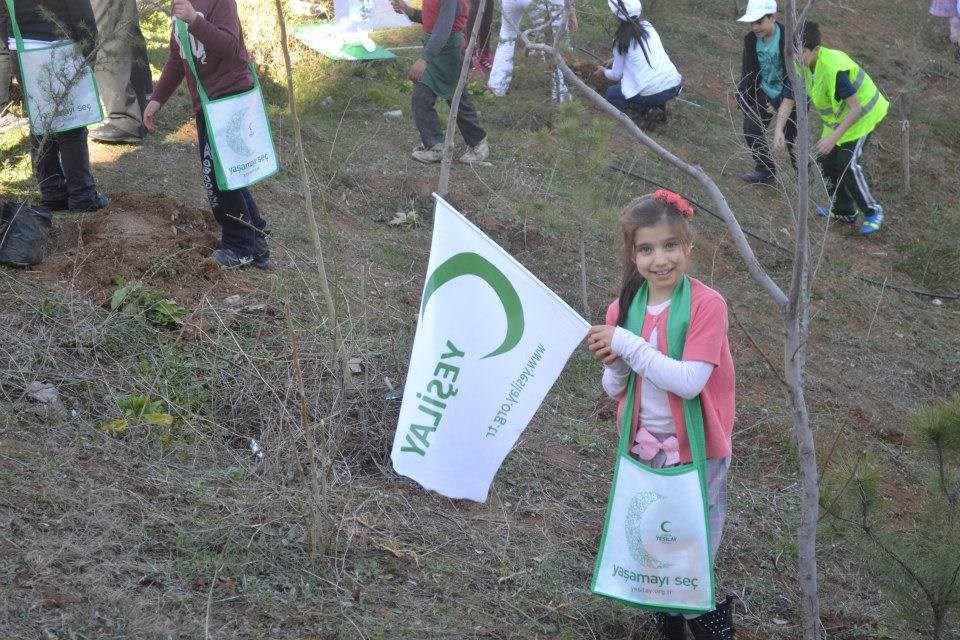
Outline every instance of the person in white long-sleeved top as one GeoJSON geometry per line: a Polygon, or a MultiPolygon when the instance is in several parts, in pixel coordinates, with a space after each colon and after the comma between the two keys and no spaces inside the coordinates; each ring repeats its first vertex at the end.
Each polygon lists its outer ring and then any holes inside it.
{"type": "Polygon", "coordinates": [[[666,103],[680,93],[682,86],[682,77],[668,56],[657,32],[649,21],[641,20],[642,5],[640,0],[608,0],[608,5],[619,23],[614,40],[612,66],[598,66],[594,74],[616,83],[609,87],[606,93],[607,100],[623,112],[635,111],[642,118],[645,125],[666,121],[666,103]]]}

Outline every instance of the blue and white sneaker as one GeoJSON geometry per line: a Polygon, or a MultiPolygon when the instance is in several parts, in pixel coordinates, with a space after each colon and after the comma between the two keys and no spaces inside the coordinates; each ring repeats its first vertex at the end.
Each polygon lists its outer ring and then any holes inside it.
{"type": "Polygon", "coordinates": [[[865,236],[870,235],[880,230],[883,220],[883,212],[875,212],[864,216],[864,220],[860,229],[860,234],[865,236]]]}
{"type": "Polygon", "coordinates": [[[858,216],[856,213],[852,214],[838,214],[825,207],[816,207],[815,210],[818,216],[824,217],[848,224],[852,224],[856,222],[858,216]]]}

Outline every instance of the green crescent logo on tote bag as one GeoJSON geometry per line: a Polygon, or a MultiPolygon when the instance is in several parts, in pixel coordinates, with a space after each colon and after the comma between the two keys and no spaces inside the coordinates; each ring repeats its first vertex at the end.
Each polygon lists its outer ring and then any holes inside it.
{"type": "Polygon", "coordinates": [[[253,87],[248,91],[216,99],[209,98],[201,83],[194,59],[187,23],[175,18],[175,28],[189,67],[195,80],[200,99],[218,187],[222,190],[234,190],[255,184],[275,174],[279,169],[279,164],[257,74],[252,64],[247,64],[253,79],[253,87]]]}
{"type": "MultiPolygon", "coordinates": [[[[654,470],[634,459],[629,453],[636,394],[636,372],[631,372],[628,379],[617,458],[603,532],[591,587],[593,592],[636,606],[654,610],[698,613],[714,609],[714,590],[706,483],[706,461],[702,411],[699,397],[682,401],[693,463],[654,470]]],[[[681,359],[690,320],[690,279],[684,276],[675,288],[668,313],[666,333],[669,357],[681,359]]],[[[648,296],[648,287],[644,282],[628,309],[626,328],[637,335],[641,334],[648,296]]]]}
{"type": "Polygon", "coordinates": [[[17,21],[13,0],[5,0],[17,48],[17,55],[23,81],[23,90],[32,133],[38,136],[69,131],[100,122],[104,118],[94,72],[73,40],[59,40],[48,45],[27,50],[17,21]]]}

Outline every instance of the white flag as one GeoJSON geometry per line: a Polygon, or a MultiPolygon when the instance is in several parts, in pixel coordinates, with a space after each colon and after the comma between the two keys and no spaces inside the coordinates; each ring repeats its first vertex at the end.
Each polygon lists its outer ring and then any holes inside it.
{"type": "Polygon", "coordinates": [[[526,269],[437,195],[432,245],[419,316],[392,453],[394,470],[447,497],[485,501],[494,475],[558,377],[573,350],[583,340],[590,325],[526,269]]]}

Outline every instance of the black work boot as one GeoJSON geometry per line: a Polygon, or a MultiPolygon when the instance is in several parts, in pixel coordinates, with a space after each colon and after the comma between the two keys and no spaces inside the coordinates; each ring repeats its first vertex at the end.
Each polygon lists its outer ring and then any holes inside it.
{"type": "Polygon", "coordinates": [[[729,640],[735,638],[735,630],[732,619],[733,609],[733,596],[727,596],[725,602],[717,605],[714,610],[687,621],[695,640],[729,640]]]}
{"type": "Polygon", "coordinates": [[[660,640],[687,640],[685,619],[680,615],[669,615],[659,612],[656,616],[660,640]]]}

